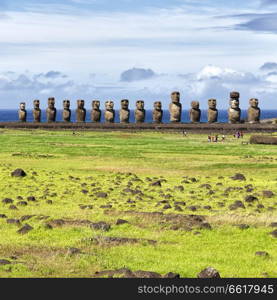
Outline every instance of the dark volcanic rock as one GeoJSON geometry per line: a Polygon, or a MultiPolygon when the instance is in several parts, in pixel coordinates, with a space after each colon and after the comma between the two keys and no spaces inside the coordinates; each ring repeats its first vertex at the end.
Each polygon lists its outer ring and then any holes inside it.
{"type": "Polygon", "coordinates": [[[11,176],[16,177],[25,177],[27,175],[23,169],[18,169],[14,170],[11,174],[11,176]]]}
{"type": "Polygon", "coordinates": [[[271,191],[269,190],[266,190],[262,191],[262,193],[263,197],[268,198],[272,198],[274,195],[275,194],[271,191]]]}
{"type": "Polygon", "coordinates": [[[35,202],[36,200],[37,199],[33,196],[29,196],[28,198],[27,196],[27,201],[30,201],[35,202]]]}
{"type": "Polygon", "coordinates": [[[176,278],[180,278],[180,274],[170,272],[168,273],[163,277],[165,278],[169,278],[173,279],[176,278]]]}
{"type": "Polygon", "coordinates": [[[101,221],[97,223],[92,223],[90,226],[92,229],[97,230],[109,231],[111,228],[111,226],[105,222],[101,221]]]}
{"type": "Polygon", "coordinates": [[[0,214],[0,218],[6,218],[8,217],[4,214],[0,214]]]}
{"type": "Polygon", "coordinates": [[[277,238],[277,229],[271,232],[269,233],[275,238],[277,238]]]}
{"type": "Polygon", "coordinates": [[[6,220],[7,224],[13,224],[20,225],[20,220],[18,219],[8,219],[6,220]]]}
{"type": "Polygon", "coordinates": [[[277,222],[272,222],[270,225],[270,227],[277,227],[277,222]]]}
{"type": "Polygon", "coordinates": [[[235,175],[230,177],[231,179],[236,180],[245,181],[246,179],[244,175],[240,173],[236,173],[235,175]]]}
{"type": "Polygon", "coordinates": [[[127,221],[122,219],[118,219],[116,222],[116,225],[120,225],[130,223],[127,221]]]}
{"type": "Polygon", "coordinates": [[[15,205],[11,205],[10,204],[9,209],[13,210],[17,210],[18,209],[15,205]]]}
{"type": "Polygon", "coordinates": [[[198,187],[201,188],[211,189],[211,185],[209,184],[203,184],[198,187]]]}
{"type": "Polygon", "coordinates": [[[96,197],[101,198],[107,198],[108,196],[108,194],[104,192],[98,192],[97,194],[96,192],[96,197]]]}
{"type": "Polygon", "coordinates": [[[200,272],[197,276],[199,278],[221,278],[219,272],[215,269],[211,267],[209,267],[200,272]]]}
{"type": "Polygon", "coordinates": [[[228,207],[230,208],[228,209],[232,210],[236,210],[238,208],[245,208],[244,204],[242,203],[243,202],[238,200],[236,201],[228,207]]]}
{"type": "Polygon", "coordinates": [[[258,251],[254,254],[257,256],[265,257],[269,257],[269,253],[264,251],[258,251]]]}
{"type": "Polygon", "coordinates": [[[16,232],[20,233],[18,234],[25,234],[34,229],[33,228],[33,227],[28,224],[26,224],[16,232]]]}
{"type": "Polygon", "coordinates": [[[6,198],[2,200],[2,203],[6,204],[10,204],[14,202],[13,200],[9,198],[6,198]]]}
{"type": "Polygon", "coordinates": [[[152,186],[156,186],[161,187],[162,186],[161,181],[162,180],[158,180],[153,182],[149,185],[152,186]]]}
{"type": "Polygon", "coordinates": [[[245,197],[245,201],[250,203],[256,201],[258,201],[258,198],[252,195],[248,195],[245,197]]]}
{"type": "Polygon", "coordinates": [[[80,254],[81,252],[81,250],[77,248],[71,247],[70,249],[69,247],[67,254],[71,256],[74,255],[80,254]]]}
{"type": "Polygon", "coordinates": [[[33,215],[25,215],[21,217],[20,220],[22,222],[26,221],[32,218],[33,217],[35,216],[33,215]]]}
{"type": "Polygon", "coordinates": [[[3,259],[0,259],[0,265],[6,265],[11,264],[11,262],[7,260],[3,259]]]}
{"type": "Polygon", "coordinates": [[[237,225],[239,229],[244,230],[249,228],[251,227],[247,224],[240,224],[238,225],[237,225]]]}
{"type": "Polygon", "coordinates": [[[157,243],[157,241],[156,240],[152,240],[140,238],[136,238],[118,237],[105,237],[97,236],[91,240],[95,241],[93,242],[99,243],[103,243],[118,245],[128,243],[133,244],[135,243],[146,242],[152,245],[156,245],[157,243]]]}
{"type": "Polygon", "coordinates": [[[15,204],[22,206],[26,206],[29,204],[25,201],[20,201],[15,204]]]}

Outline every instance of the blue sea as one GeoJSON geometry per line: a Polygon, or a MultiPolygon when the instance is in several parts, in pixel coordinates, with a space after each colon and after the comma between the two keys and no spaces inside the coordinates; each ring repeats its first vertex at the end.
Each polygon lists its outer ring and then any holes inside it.
{"type": "MultiPolygon", "coordinates": [[[[1,109],[0,112],[0,122],[14,122],[18,121],[18,110],[5,110],[1,109]]],[[[277,110],[261,110],[261,119],[277,118],[277,110]]],[[[218,122],[228,122],[227,110],[219,110],[218,122]]],[[[186,123],[190,123],[189,116],[189,110],[183,110],[182,115],[182,122],[186,123]]],[[[152,111],[147,109],[146,114],[146,118],[145,122],[150,123],[152,122],[152,111]]],[[[169,111],[164,109],[163,123],[169,123],[169,111]]],[[[207,110],[202,110],[201,122],[207,122],[207,110]]],[[[57,110],[57,121],[60,122],[62,121],[62,110],[57,110]]],[[[32,122],[33,120],[31,111],[27,111],[27,121],[32,122]]],[[[46,122],[46,111],[42,109],[42,122],[46,122]]],[[[91,123],[90,116],[90,112],[91,111],[87,110],[86,121],[91,123]]],[[[135,111],[131,110],[130,118],[130,122],[134,122],[134,112],[135,111]]],[[[242,109],[242,119],[246,119],[247,115],[247,111],[242,109]]],[[[71,121],[75,122],[76,118],[75,117],[75,110],[72,110],[72,114],[71,121]]],[[[116,117],[115,122],[118,123],[119,121],[119,111],[116,111],[116,117]]],[[[102,109],[102,122],[104,122],[104,112],[102,109]]]]}

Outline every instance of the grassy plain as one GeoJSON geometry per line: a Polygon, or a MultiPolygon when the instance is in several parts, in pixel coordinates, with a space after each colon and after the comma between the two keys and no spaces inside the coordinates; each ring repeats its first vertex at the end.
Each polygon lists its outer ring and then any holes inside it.
{"type": "Polygon", "coordinates": [[[35,131],[0,130],[0,260],[8,260],[9,264],[0,264],[0,277],[93,277],[95,272],[126,267],[133,271],[140,270],[154,271],[163,275],[169,272],[179,273],[183,277],[196,277],[201,270],[209,266],[216,268],[223,277],[277,277],[277,239],[269,233],[276,229],[271,224],[277,221],[277,146],[248,145],[249,135],[239,140],[227,135],[226,142],[208,143],[206,135],[189,135],[185,137],[177,133],[141,132],[134,133],[120,132],[107,132],[35,131]],[[196,223],[191,224],[184,217],[191,214],[203,216],[211,229],[196,223]],[[103,221],[111,226],[109,231],[91,229],[91,223],[103,221]],[[17,168],[25,169],[27,176],[23,178],[11,177],[10,173],[17,168]],[[34,229],[23,235],[17,232],[26,222],[34,229]],[[246,177],[245,181],[234,180],[229,177],[240,172],[246,177]],[[244,208],[229,209],[231,205],[237,200],[242,201],[244,208]],[[107,237],[139,239],[129,241],[119,240],[111,242],[107,237]],[[251,202],[244,201],[247,195],[253,195],[258,199],[251,202]],[[265,257],[254,255],[258,251],[266,251],[269,255],[265,257]],[[275,194],[269,198],[262,193],[268,189],[275,194]],[[125,219],[128,223],[116,225],[117,219],[125,219]],[[161,187],[150,185],[161,179],[161,187]],[[240,224],[250,225],[248,229],[239,229],[240,224]],[[2,203],[6,197],[14,201],[8,203],[2,203]],[[78,248],[81,253],[75,253],[71,248],[78,248]],[[27,199],[31,196],[35,197],[35,202],[27,199]],[[107,193],[104,198],[97,193],[107,193]],[[164,214],[152,214],[160,211],[164,214]]]}

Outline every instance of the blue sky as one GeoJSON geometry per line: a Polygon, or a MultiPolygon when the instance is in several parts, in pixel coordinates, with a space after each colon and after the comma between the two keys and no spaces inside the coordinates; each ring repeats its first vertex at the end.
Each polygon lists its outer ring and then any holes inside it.
{"type": "Polygon", "coordinates": [[[145,99],[147,108],[152,107],[152,101],[161,100],[167,107],[170,91],[178,89],[182,94],[182,101],[187,109],[191,100],[199,100],[205,109],[208,98],[217,97],[220,108],[227,108],[229,91],[238,89],[241,93],[241,107],[246,108],[250,97],[259,97],[261,108],[277,108],[277,0],[226,1],[222,0],[114,0],[16,0],[10,1],[0,0],[0,108],[16,108],[20,101],[25,101],[30,106],[33,99],[40,98],[44,108],[48,97],[55,96],[60,107],[63,99],[68,98],[74,102],[79,98],[86,99],[88,108],[92,99],[108,100],[113,99],[118,106],[120,99],[129,98],[132,106],[137,99],[145,99]]]}

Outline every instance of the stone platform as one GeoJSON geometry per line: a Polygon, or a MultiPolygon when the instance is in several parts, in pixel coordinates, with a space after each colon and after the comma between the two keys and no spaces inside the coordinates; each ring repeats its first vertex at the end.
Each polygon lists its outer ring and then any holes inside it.
{"type": "Polygon", "coordinates": [[[190,124],[192,123],[177,123],[163,124],[143,123],[139,124],[133,123],[126,124],[114,123],[65,123],[61,122],[49,123],[32,123],[10,122],[0,122],[0,128],[5,129],[31,129],[54,130],[70,130],[100,131],[140,131],[144,130],[150,131],[173,132],[188,132],[210,134],[218,133],[221,134],[233,133],[237,131],[241,131],[245,133],[250,132],[277,132],[277,124],[251,124],[247,123],[239,124],[217,123],[210,124],[206,123],[190,124]]]}

